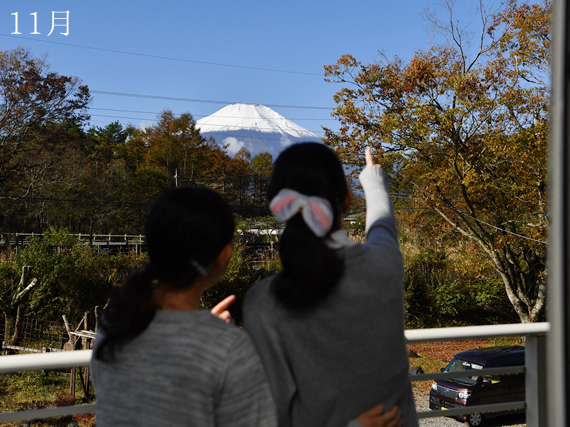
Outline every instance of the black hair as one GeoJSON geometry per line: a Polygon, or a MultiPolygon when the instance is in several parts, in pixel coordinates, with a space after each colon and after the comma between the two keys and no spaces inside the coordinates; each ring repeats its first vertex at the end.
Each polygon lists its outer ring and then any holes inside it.
{"type": "MultiPolygon", "coordinates": [[[[272,286],[278,301],[288,308],[301,310],[313,307],[326,298],[339,281],[343,271],[343,261],[333,249],[329,248],[323,238],[317,237],[307,226],[299,212],[289,220],[279,242],[279,251],[283,269],[275,279],[272,286]]],[[[275,162],[272,176],[268,185],[267,195],[269,202],[282,189],[286,188],[294,190],[304,195],[321,197],[329,201],[333,209],[333,225],[340,225],[344,201],[347,196],[348,189],[342,165],[332,150],[320,143],[299,143],[291,146],[282,152],[275,162]]]]}
{"type": "Polygon", "coordinates": [[[112,358],[121,345],[143,332],[154,318],[156,310],[153,300],[153,292],[158,281],[180,288],[191,286],[208,265],[216,259],[224,247],[232,241],[235,227],[234,219],[229,205],[216,192],[203,188],[194,187],[177,189],[163,195],[154,203],[145,225],[145,233],[149,259],[149,263],[145,263],[140,270],[130,277],[115,296],[111,299],[100,320],[100,326],[104,331],[102,342],[98,345],[95,357],[100,360],[112,358]]]}

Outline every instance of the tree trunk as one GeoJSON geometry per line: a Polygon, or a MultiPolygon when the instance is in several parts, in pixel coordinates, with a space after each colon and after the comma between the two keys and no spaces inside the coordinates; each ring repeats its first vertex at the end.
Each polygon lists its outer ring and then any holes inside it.
{"type": "Polygon", "coordinates": [[[23,340],[24,324],[25,316],[24,311],[25,313],[25,304],[19,304],[17,308],[16,320],[15,321],[14,332],[11,339],[10,345],[15,346],[20,346],[23,340]]]}
{"type": "Polygon", "coordinates": [[[4,329],[2,333],[1,335],[0,333],[0,352],[3,348],[4,344],[8,344],[8,338],[10,335],[10,322],[9,317],[7,312],[3,312],[4,318],[4,329]]]}
{"type": "Polygon", "coordinates": [[[504,284],[506,293],[509,300],[519,318],[522,323],[533,323],[539,321],[543,314],[545,305],[546,293],[546,285],[543,283],[537,283],[539,290],[538,295],[533,299],[528,297],[528,302],[523,301],[517,294],[523,287],[521,284],[514,283],[514,281],[502,268],[501,261],[494,257],[492,260],[494,262],[496,270],[498,271],[504,284]]]}

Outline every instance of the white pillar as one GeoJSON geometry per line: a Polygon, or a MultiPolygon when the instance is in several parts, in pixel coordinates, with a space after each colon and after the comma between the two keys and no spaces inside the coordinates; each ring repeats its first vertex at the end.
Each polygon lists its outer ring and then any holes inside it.
{"type": "Polygon", "coordinates": [[[570,223],[570,165],[569,128],[570,124],[569,103],[569,76],[570,64],[568,60],[569,47],[568,20],[569,11],[565,0],[552,0],[552,51],[551,130],[549,152],[549,223],[548,272],[548,302],[547,313],[551,328],[547,341],[548,362],[547,369],[547,393],[549,422],[551,426],[566,426],[568,418],[567,409],[570,405],[568,369],[570,363],[569,344],[568,336],[570,317],[569,305],[570,301],[568,286],[570,282],[569,233],[570,223]]]}
{"type": "Polygon", "coordinates": [[[525,378],[525,386],[526,394],[525,398],[527,407],[526,412],[526,423],[527,427],[548,427],[547,414],[546,386],[547,382],[546,363],[546,336],[531,335],[526,337],[525,364],[526,371],[525,378]]]}

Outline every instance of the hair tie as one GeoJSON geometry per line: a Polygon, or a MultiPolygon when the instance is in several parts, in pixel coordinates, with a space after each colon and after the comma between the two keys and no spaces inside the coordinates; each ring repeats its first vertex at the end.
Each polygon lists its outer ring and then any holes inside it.
{"type": "Polygon", "coordinates": [[[207,276],[207,272],[205,268],[199,263],[196,261],[192,259],[191,258],[190,262],[193,267],[198,271],[200,275],[205,276],[207,276]]]}
{"type": "Polygon", "coordinates": [[[159,276],[158,272],[153,264],[149,262],[143,261],[141,264],[141,271],[145,272],[150,276],[152,280],[156,280],[160,277],[159,276]]]}
{"type": "Polygon", "coordinates": [[[144,273],[148,274],[150,278],[150,286],[153,291],[155,291],[159,288],[160,284],[159,280],[159,276],[158,272],[153,264],[149,262],[143,261],[141,265],[141,271],[144,273]]]}
{"type": "Polygon", "coordinates": [[[307,196],[290,189],[281,189],[278,193],[270,202],[270,208],[278,222],[286,222],[300,211],[305,222],[317,237],[323,237],[329,232],[332,227],[333,219],[333,211],[330,202],[323,198],[315,196],[307,196]]]}

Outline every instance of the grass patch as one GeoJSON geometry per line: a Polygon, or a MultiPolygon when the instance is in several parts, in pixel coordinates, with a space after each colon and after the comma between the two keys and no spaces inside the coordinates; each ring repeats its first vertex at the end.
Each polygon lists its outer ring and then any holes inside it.
{"type": "MultiPolygon", "coordinates": [[[[12,412],[89,403],[95,402],[93,388],[90,389],[90,400],[83,397],[79,375],[76,379],[76,398],[70,396],[70,370],[63,371],[35,371],[11,373],[0,375],[0,412],[12,412]]],[[[95,415],[83,415],[60,417],[43,420],[31,421],[26,425],[43,426],[67,426],[75,424],[81,427],[95,426],[95,415]]],[[[23,420],[18,422],[2,424],[6,426],[16,426],[24,424],[23,420]]]]}

